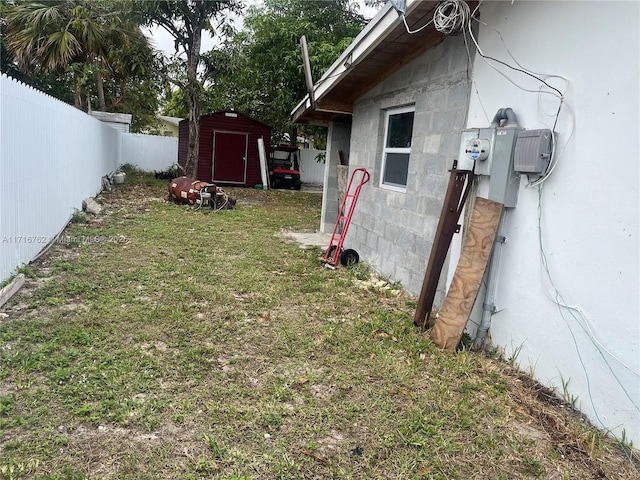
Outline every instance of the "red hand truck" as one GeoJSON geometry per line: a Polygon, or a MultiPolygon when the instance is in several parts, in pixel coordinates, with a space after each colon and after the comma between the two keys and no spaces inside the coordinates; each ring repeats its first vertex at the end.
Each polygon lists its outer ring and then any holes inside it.
{"type": "Polygon", "coordinates": [[[364,168],[356,168],[352,173],[340,208],[339,213],[331,238],[329,245],[322,260],[325,264],[336,267],[338,261],[345,266],[351,266],[359,262],[359,254],[353,249],[343,250],[343,245],[361,189],[370,179],[368,171],[364,168]],[[360,180],[354,182],[357,176],[360,180]]]}

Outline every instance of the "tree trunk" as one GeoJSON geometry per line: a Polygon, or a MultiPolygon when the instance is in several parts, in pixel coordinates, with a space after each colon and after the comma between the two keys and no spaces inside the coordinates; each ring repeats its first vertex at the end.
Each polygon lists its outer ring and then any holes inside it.
{"type": "Polygon", "coordinates": [[[74,107],[80,110],[82,110],[82,96],[81,92],[77,89],[75,90],[74,99],[74,107]]]}
{"type": "MultiPolygon", "coordinates": [[[[201,86],[197,78],[197,69],[200,58],[199,53],[201,45],[201,36],[204,25],[204,18],[201,25],[193,27],[193,42],[188,52],[187,65],[187,78],[185,94],[189,105],[189,128],[188,151],[185,167],[185,175],[189,177],[197,178],[199,150],[200,116],[200,90],[201,86]]],[[[209,181],[209,178],[203,178],[202,181],[209,181]]]]}
{"type": "Polygon", "coordinates": [[[82,102],[83,104],[82,91],[79,79],[74,79],[74,107],[81,110],[83,109],[82,102]]]}
{"type": "Polygon", "coordinates": [[[99,109],[102,111],[106,111],[106,104],[104,90],[104,82],[102,74],[99,70],[97,76],[97,93],[99,101],[99,109]]]}
{"type": "MultiPolygon", "coordinates": [[[[197,174],[199,150],[199,133],[200,127],[199,98],[199,94],[190,88],[190,92],[186,92],[189,99],[190,108],[189,117],[189,122],[188,153],[185,168],[185,175],[189,177],[197,178],[197,174]]],[[[208,181],[210,179],[203,179],[204,181],[208,181]]]]}

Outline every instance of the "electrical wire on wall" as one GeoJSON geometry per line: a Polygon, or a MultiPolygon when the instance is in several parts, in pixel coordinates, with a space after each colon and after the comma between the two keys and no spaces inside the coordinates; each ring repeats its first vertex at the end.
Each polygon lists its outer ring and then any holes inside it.
{"type": "Polygon", "coordinates": [[[466,2],[458,0],[444,0],[438,4],[434,12],[433,21],[435,30],[448,35],[461,31],[468,22],[470,15],[470,8],[466,2]]]}
{"type": "MultiPolygon", "coordinates": [[[[541,266],[546,278],[552,289],[553,294],[545,293],[552,302],[557,305],[561,317],[565,323],[573,340],[575,350],[584,373],[590,403],[596,419],[603,428],[608,429],[600,417],[592,395],[590,377],[572,327],[565,315],[566,311],[583,331],[603,360],[610,372],[613,378],[636,411],[640,412],[639,406],[629,393],[614,371],[608,359],[607,355],[637,377],[640,373],[628,365],[602,344],[595,336],[590,326],[588,316],[580,307],[568,305],[553,280],[544,250],[541,221],[542,211],[542,199],[543,183],[549,178],[556,168],[563,153],[573,136],[575,129],[575,118],[565,99],[566,92],[569,86],[569,80],[559,75],[538,73],[527,69],[518,62],[508,48],[500,32],[478,19],[475,15],[483,1],[481,1],[469,18],[467,24],[467,31],[478,53],[490,67],[519,89],[538,94],[538,108],[548,117],[554,118],[553,124],[550,128],[552,139],[552,157],[546,170],[538,179],[528,182],[527,187],[538,186],[538,225],[541,266]],[[485,54],[480,47],[473,33],[471,23],[473,19],[495,31],[498,35],[505,49],[517,67],[485,54]],[[533,78],[542,83],[537,91],[525,88],[517,83],[494,65],[492,61],[533,78]],[[568,113],[571,121],[570,132],[561,150],[558,150],[557,139],[555,131],[563,107],[568,113]],[[541,98],[543,94],[553,96],[558,99],[558,106],[554,115],[543,111],[541,98]],[[560,79],[565,82],[563,90],[550,85],[547,81],[553,78],[560,79]]],[[[617,439],[620,446],[630,460],[629,448],[621,441],[617,439]]]]}
{"type": "MultiPolygon", "coordinates": [[[[603,360],[617,384],[636,411],[640,413],[640,407],[631,396],[612,368],[604,353],[606,353],[636,376],[640,376],[640,372],[635,370],[620,359],[597,340],[590,327],[588,317],[580,307],[568,305],[553,280],[544,248],[542,229],[542,195],[543,185],[538,185],[538,214],[537,218],[538,230],[538,242],[540,251],[542,282],[544,287],[544,276],[553,290],[551,294],[545,290],[545,294],[558,308],[560,316],[569,330],[575,350],[584,373],[589,401],[596,419],[603,429],[609,430],[599,416],[592,394],[590,377],[574,332],[572,327],[563,312],[568,312],[575,322],[585,333],[603,360]],[[583,319],[581,323],[576,313],[583,319]]],[[[636,472],[638,471],[633,460],[633,454],[629,446],[614,434],[614,438],[636,472]]]]}
{"type": "Polygon", "coordinates": [[[484,1],[480,1],[468,19],[467,26],[468,33],[476,48],[477,53],[481,56],[490,67],[512,84],[523,91],[538,94],[539,106],[541,94],[552,95],[558,99],[558,105],[553,126],[543,125],[551,130],[552,140],[552,151],[550,161],[545,171],[539,178],[529,182],[526,186],[531,187],[540,185],[550,177],[558,164],[563,152],[573,136],[573,116],[565,100],[565,96],[569,86],[569,81],[564,76],[553,74],[547,74],[533,71],[522,66],[515,58],[507,46],[500,32],[496,29],[478,19],[475,15],[484,1]],[[517,67],[486,54],[482,51],[473,32],[472,25],[472,19],[497,33],[507,53],[517,67]],[[564,105],[571,115],[572,127],[561,151],[558,152],[555,129],[564,105]],[[539,90],[534,90],[523,87],[499,69],[492,62],[502,65],[514,71],[528,76],[540,82],[539,90]],[[563,91],[547,83],[551,78],[562,79],[565,83],[563,91]]]}
{"type": "Polygon", "coordinates": [[[406,29],[407,33],[414,34],[419,32],[433,23],[436,30],[445,34],[452,34],[461,31],[467,23],[470,13],[470,8],[466,2],[459,0],[444,0],[438,4],[434,12],[433,18],[428,22],[415,30],[411,30],[408,25],[405,14],[401,13],[401,17],[406,29]]]}
{"type": "MultiPolygon", "coordinates": [[[[472,13],[467,4],[461,0],[446,0],[437,5],[433,19],[418,29],[411,32],[403,15],[402,19],[409,34],[416,33],[432,23],[436,30],[448,34],[462,31],[470,63],[471,53],[467,36],[473,44],[475,50],[491,68],[513,85],[522,91],[534,93],[538,96],[538,110],[545,116],[554,120],[551,126],[542,122],[552,133],[552,155],[546,169],[537,179],[529,180],[525,187],[538,187],[538,226],[542,281],[546,296],[558,307],[560,315],[566,325],[573,340],[575,350],[584,373],[589,400],[595,416],[601,427],[607,429],[601,419],[592,396],[591,381],[574,328],[568,319],[572,318],[589,340],[606,365],[613,378],[629,401],[635,411],[640,412],[639,400],[633,398],[616,374],[608,359],[612,359],[636,377],[640,376],[640,372],[627,364],[599,341],[591,327],[589,318],[582,308],[567,304],[554,282],[544,249],[542,227],[542,200],[543,184],[554,172],[575,131],[575,117],[565,98],[569,85],[569,80],[561,75],[536,72],[526,68],[518,62],[507,46],[501,33],[491,26],[479,20],[476,15],[484,0],[480,1],[472,13]],[[510,63],[498,59],[483,52],[473,32],[472,24],[473,20],[497,33],[504,48],[510,58],[510,63]],[[540,82],[538,89],[525,88],[495,65],[500,65],[514,72],[525,75],[540,82]],[[562,112],[566,112],[569,118],[569,129],[562,147],[558,148],[558,140],[555,130],[562,112]],[[545,112],[542,103],[543,96],[551,96],[558,100],[557,108],[552,112],[545,112]],[[549,83],[552,79],[564,82],[563,87],[557,87],[549,83]],[[545,284],[549,285],[551,292],[547,291],[545,284]]],[[[620,447],[631,461],[632,456],[627,445],[621,440],[616,438],[620,447]]],[[[489,119],[476,86],[475,91],[484,114],[489,119]]]]}
{"type": "MultiPolygon", "coordinates": [[[[564,143],[562,150],[558,151],[555,130],[560,114],[563,108],[569,109],[565,101],[565,95],[570,83],[567,78],[554,74],[546,74],[533,71],[524,67],[517,61],[508,48],[500,32],[489,25],[479,20],[476,15],[484,0],[481,0],[472,13],[466,1],[461,0],[444,0],[438,4],[434,11],[433,17],[429,22],[414,30],[409,29],[404,12],[401,16],[407,33],[412,34],[418,33],[433,23],[435,29],[443,34],[463,33],[465,44],[470,61],[471,59],[467,35],[473,43],[476,51],[490,67],[512,84],[523,91],[544,95],[552,95],[558,99],[558,105],[553,126],[542,123],[551,130],[552,140],[552,149],[551,158],[545,171],[539,178],[530,181],[526,186],[531,187],[540,185],[549,178],[557,166],[564,150],[572,138],[574,129],[572,127],[571,132],[564,143]],[[472,24],[474,20],[497,33],[504,47],[515,66],[484,53],[479,44],[473,32],[472,24]],[[536,90],[526,88],[519,84],[499,69],[491,61],[528,76],[540,82],[540,87],[536,90]],[[565,83],[563,91],[547,82],[553,78],[563,80],[565,83]]],[[[476,86],[476,94],[486,117],[489,119],[476,86]]]]}

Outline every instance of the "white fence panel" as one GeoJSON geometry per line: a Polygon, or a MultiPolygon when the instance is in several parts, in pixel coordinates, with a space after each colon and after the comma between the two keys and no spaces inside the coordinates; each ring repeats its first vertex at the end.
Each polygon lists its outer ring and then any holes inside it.
{"type": "Polygon", "coordinates": [[[124,164],[129,163],[144,171],[163,171],[177,163],[178,159],[178,138],[172,137],[158,136],[139,134],[124,133],[121,135],[120,164],[124,164]]]}
{"type": "Polygon", "coordinates": [[[300,165],[301,181],[304,183],[315,183],[322,184],[324,180],[324,175],[325,163],[323,162],[317,163],[317,156],[320,154],[324,154],[325,150],[306,149],[302,149],[300,157],[300,165]]]}
{"type": "Polygon", "coordinates": [[[99,192],[103,175],[115,170],[118,164],[119,132],[69,105],[3,75],[0,78],[0,281],[9,277],[17,267],[30,261],[61,230],[76,208],[81,208],[82,200],[99,192]]]}
{"type": "MultiPolygon", "coordinates": [[[[76,208],[80,210],[83,198],[94,196],[101,190],[101,177],[115,171],[119,165],[129,163],[145,171],[164,170],[177,162],[178,138],[123,133],[73,107],[4,75],[0,75],[0,281],[7,279],[20,265],[28,263],[61,231],[76,208]]],[[[323,150],[301,150],[300,167],[302,181],[306,183],[323,183],[325,163],[318,163],[316,158],[323,150]]]]}

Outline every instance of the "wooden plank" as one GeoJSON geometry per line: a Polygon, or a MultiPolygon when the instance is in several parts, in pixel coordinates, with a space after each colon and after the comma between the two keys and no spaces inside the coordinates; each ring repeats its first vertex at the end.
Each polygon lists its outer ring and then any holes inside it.
{"type": "Polygon", "coordinates": [[[438,347],[448,351],[454,351],[461,337],[476,299],[482,280],[490,258],[499,224],[504,206],[496,202],[478,197],[473,211],[470,226],[454,276],[452,283],[431,333],[431,338],[438,347]]]}
{"type": "Polygon", "coordinates": [[[0,291],[0,308],[23,286],[25,282],[25,278],[24,274],[18,274],[11,282],[0,291]]]}
{"type": "Polygon", "coordinates": [[[448,187],[443,204],[422,287],[414,316],[414,325],[421,327],[430,327],[429,315],[431,312],[444,262],[454,234],[458,229],[458,222],[462,208],[461,199],[463,204],[467,195],[463,195],[463,188],[467,182],[467,191],[473,179],[470,172],[459,172],[454,166],[451,172],[448,187]]]}

